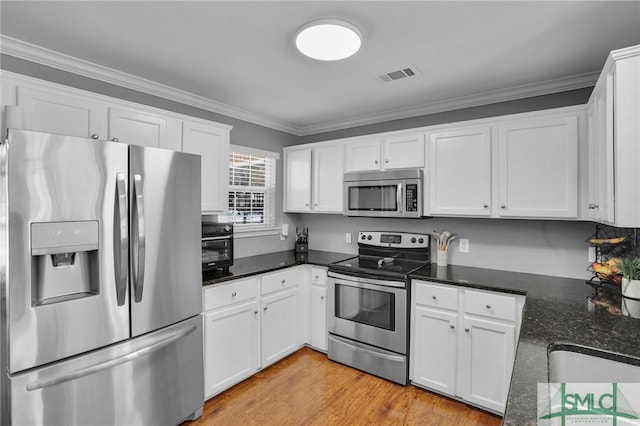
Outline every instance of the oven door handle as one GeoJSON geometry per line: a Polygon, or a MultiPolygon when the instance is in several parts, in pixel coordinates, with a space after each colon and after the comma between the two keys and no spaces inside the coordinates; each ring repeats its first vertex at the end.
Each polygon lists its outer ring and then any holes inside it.
{"type": "Polygon", "coordinates": [[[229,236],[208,237],[203,237],[202,240],[203,242],[208,241],[221,240],[226,239],[230,239],[233,237],[229,235],[229,236]]]}
{"type": "Polygon", "coordinates": [[[406,287],[406,281],[394,281],[388,280],[372,279],[361,277],[336,273],[334,272],[329,272],[328,277],[336,280],[340,280],[342,284],[348,285],[356,287],[365,288],[365,284],[373,286],[377,286],[382,288],[387,287],[403,289],[407,288],[406,287]]]}
{"type": "Polygon", "coordinates": [[[336,335],[330,334],[328,339],[333,339],[337,341],[350,346],[357,352],[362,352],[374,357],[379,358],[390,361],[399,362],[405,362],[405,357],[401,355],[397,355],[385,350],[380,348],[376,348],[376,351],[372,351],[370,347],[367,347],[356,342],[352,340],[345,339],[336,335]]]}

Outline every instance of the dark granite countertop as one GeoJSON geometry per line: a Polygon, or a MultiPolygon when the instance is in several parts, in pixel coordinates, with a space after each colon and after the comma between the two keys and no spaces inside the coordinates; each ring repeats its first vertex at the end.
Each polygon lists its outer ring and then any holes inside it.
{"type": "Polygon", "coordinates": [[[213,285],[219,283],[240,278],[256,275],[302,264],[309,264],[322,266],[326,266],[331,263],[350,258],[356,255],[350,254],[312,250],[307,251],[307,260],[303,261],[296,260],[296,254],[294,250],[291,250],[260,255],[234,259],[234,264],[229,269],[229,274],[213,273],[203,273],[203,286],[213,285]]]}
{"type": "Polygon", "coordinates": [[[429,268],[424,268],[412,274],[412,278],[483,289],[501,291],[526,295],[523,317],[509,394],[503,425],[535,425],[537,417],[537,383],[548,383],[548,363],[547,350],[550,344],[561,342],[591,347],[640,359],[640,319],[610,314],[607,309],[597,306],[589,306],[587,299],[595,294],[595,290],[583,280],[457,266],[438,267],[434,264],[429,268]]]}

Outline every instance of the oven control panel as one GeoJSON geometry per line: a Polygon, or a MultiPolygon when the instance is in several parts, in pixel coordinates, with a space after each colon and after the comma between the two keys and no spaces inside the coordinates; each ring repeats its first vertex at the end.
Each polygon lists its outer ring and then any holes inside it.
{"type": "Polygon", "coordinates": [[[430,239],[430,235],[426,234],[385,231],[360,231],[358,234],[358,244],[382,247],[405,248],[429,248],[430,239]]]}

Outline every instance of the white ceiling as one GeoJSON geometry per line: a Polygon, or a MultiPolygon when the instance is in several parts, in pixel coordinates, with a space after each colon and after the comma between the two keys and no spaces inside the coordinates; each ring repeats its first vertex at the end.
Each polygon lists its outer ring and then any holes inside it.
{"type": "MultiPolygon", "coordinates": [[[[210,109],[297,134],[307,134],[503,100],[593,85],[609,51],[640,43],[640,1],[632,1],[284,1],[105,1],[0,1],[2,53],[38,61],[37,46],[79,59],[83,69],[96,65],[121,72],[198,96],[200,103],[211,100],[210,109]],[[336,17],[350,22],[360,28],[364,39],[362,50],[347,60],[336,62],[318,62],[295,52],[292,39],[298,27],[310,20],[336,17]],[[382,84],[378,75],[414,65],[420,72],[418,76],[382,84]]],[[[41,58],[54,53],[40,50],[41,58]]]]}

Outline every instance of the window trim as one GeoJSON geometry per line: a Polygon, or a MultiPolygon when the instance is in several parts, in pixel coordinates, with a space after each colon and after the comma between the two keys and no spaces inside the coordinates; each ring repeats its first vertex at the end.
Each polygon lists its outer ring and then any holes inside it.
{"type": "MultiPolygon", "coordinates": [[[[273,215],[273,225],[261,224],[238,224],[234,223],[234,238],[244,238],[265,236],[278,235],[281,227],[276,225],[277,221],[276,214],[277,181],[276,177],[277,171],[277,162],[280,158],[280,153],[255,148],[236,145],[229,145],[229,152],[233,152],[241,154],[252,155],[273,159],[273,166],[271,172],[273,176],[273,199],[270,205],[273,215]]],[[[232,185],[229,185],[229,189],[226,196],[232,191],[232,185]]],[[[246,190],[255,190],[255,187],[247,187],[246,190]]]]}

